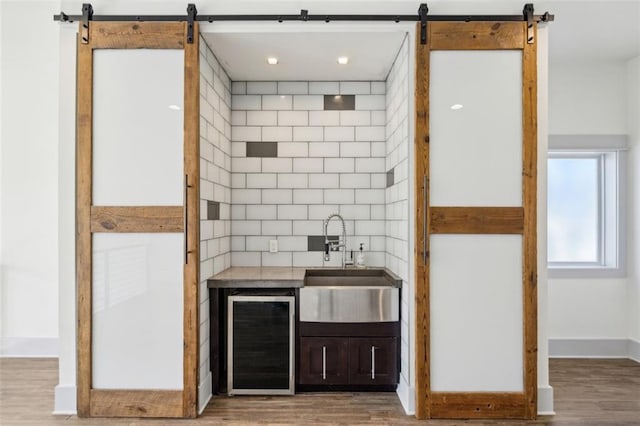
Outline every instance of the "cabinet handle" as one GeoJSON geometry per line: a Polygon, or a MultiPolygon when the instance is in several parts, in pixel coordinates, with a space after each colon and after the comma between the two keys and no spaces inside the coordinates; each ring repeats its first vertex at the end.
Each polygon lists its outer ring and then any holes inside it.
{"type": "Polygon", "coordinates": [[[375,380],[375,352],[376,348],[375,346],[371,346],[371,379],[374,380],[375,380]]]}
{"type": "Polygon", "coordinates": [[[326,380],[326,346],[323,346],[322,349],[322,379],[325,380],[326,380]]]}

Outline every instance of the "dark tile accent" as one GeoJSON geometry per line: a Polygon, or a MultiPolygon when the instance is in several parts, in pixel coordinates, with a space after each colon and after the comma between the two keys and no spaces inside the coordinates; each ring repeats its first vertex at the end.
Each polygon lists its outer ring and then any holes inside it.
{"type": "Polygon", "coordinates": [[[355,95],[324,95],[324,110],[355,110],[355,95]]]}
{"type": "Polygon", "coordinates": [[[277,157],[277,142],[246,142],[246,157],[277,157]]]}
{"type": "MultiPolygon", "coordinates": [[[[324,251],[324,244],[325,240],[324,235],[308,235],[308,251],[324,251]]],[[[330,235],[327,237],[331,240],[336,240],[340,237],[336,235],[330,235]]]]}
{"type": "Polygon", "coordinates": [[[207,220],[219,220],[220,218],[220,203],[215,201],[211,201],[207,200],[207,220]]]}
{"type": "Polygon", "coordinates": [[[394,168],[393,168],[386,172],[386,188],[388,188],[394,185],[395,181],[394,180],[394,168]]]}

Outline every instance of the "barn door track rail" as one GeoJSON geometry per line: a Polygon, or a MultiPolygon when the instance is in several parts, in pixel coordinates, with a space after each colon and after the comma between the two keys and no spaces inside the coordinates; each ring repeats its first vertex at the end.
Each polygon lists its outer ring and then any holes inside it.
{"type": "Polygon", "coordinates": [[[277,14],[253,15],[249,14],[209,15],[198,15],[196,4],[188,4],[186,15],[94,15],[93,8],[89,2],[82,5],[82,15],[68,15],[63,12],[53,16],[54,21],[65,22],[82,22],[82,43],[88,43],[90,21],[124,21],[189,22],[188,28],[187,43],[193,43],[193,25],[195,21],[203,22],[244,21],[272,21],[281,23],[285,21],[316,22],[348,21],[409,22],[421,22],[421,44],[426,44],[427,38],[427,21],[461,21],[465,22],[480,21],[489,22],[522,21],[527,22],[528,32],[527,43],[534,43],[534,37],[533,24],[539,22],[549,22],[554,21],[554,16],[548,12],[540,15],[534,14],[534,6],[530,3],[525,4],[522,14],[518,15],[429,15],[427,3],[420,4],[417,15],[409,15],[374,14],[370,15],[362,14],[309,14],[308,10],[302,9],[299,14],[277,14]]]}

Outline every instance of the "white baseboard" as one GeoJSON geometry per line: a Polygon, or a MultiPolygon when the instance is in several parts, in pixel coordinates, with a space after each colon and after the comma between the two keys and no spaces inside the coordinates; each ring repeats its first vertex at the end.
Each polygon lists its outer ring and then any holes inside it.
{"type": "Polygon", "coordinates": [[[415,388],[413,388],[406,382],[404,377],[401,374],[399,384],[398,384],[396,392],[404,409],[406,415],[415,415],[415,388]]]}
{"type": "Polygon", "coordinates": [[[537,415],[555,415],[554,406],[554,394],[552,386],[546,386],[544,387],[538,387],[538,396],[537,398],[538,402],[537,415]]]}
{"type": "Polygon", "coordinates": [[[633,354],[638,342],[631,339],[622,338],[618,339],[549,339],[549,358],[628,358],[635,359],[633,354]]]}
{"type": "Polygon", "coordinates": [[[54,408],[53,415],[77,415],[76,394],[76,385],[64,385],[60,384],[56,386],[54,394],[54,408]]]}
{"type": "Polygon", "coordinates": [[[640,363],[640,341],[633,339],[629,339],[629,358],[639,363],[640,363]]]}
{"type": "Polygon", "coordinates": [[[29,338],[15,337],[8,337],[0,339],[0,357],[42,358],[58,358],[59,348],[58,338],[40,337],[29,338]]]}
{"type": "Polygon", "coordinates": [[[202,414],[212,397],[212,376],[210,370],[206,377],[199,386],[198,391],[199,406],[198,415],[202,414]]]}

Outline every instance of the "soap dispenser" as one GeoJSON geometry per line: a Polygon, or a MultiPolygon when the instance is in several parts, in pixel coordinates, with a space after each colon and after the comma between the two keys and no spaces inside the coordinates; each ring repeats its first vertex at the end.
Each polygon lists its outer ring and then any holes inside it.
{"type": "Polygon", "coordinates": [[[360,243],[360,246],[359,251],[357,255],[356,263],[356,267],[360,268],[364,268],[365,266],[365,255],[363,251],[363,247],[364,243],[360,243]]]}

